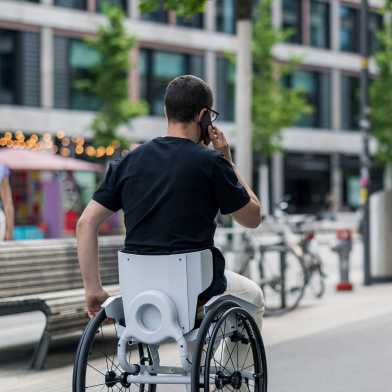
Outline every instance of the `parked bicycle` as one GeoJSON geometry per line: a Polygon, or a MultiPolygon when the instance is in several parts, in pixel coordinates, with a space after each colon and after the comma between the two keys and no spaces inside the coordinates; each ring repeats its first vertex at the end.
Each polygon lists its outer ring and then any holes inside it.
{"type": "Polygon", "coordinates": [[[286,212],[287,202],[281,202],[277,207],[273,217],[263,225],[271,225],[279,240],[267,245],[260,245],[252,232],[224,229],[223,230],[231,240],[224,247],[226,251],[234,251],[232,241],[233,234],[240,235],[242,246],[240,251],[242,255],[237,255],[240,262],[235,272],[242,274],[246,273],[252,260],[256,262],[259,276],[258,282],[263,290],[264,294],[267,314],[274,314],[283,313],[295,309],[303,297],[307,286],[316,298],[321,298],[325,291],[325,275],[323,271],[323,264],[320,257],[314,230],[308,227],[317,218],[313,217],[307,217],[295,222],[291,222],[286,212]]]}

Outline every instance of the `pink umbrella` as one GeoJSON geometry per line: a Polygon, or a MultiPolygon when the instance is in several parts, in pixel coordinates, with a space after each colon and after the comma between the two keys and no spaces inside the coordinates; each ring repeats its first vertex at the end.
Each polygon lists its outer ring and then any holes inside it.
{"type": "Polygon", "coordinates": [[[7,166],[12,170],[31,170],[54,171],[78,171],[101,172],[104,170],[103,165],[95,164],[72,158],[68,158],[46,152],[40,151],[25,150],[21,149],[4,148],[0,150],[0,164],[3,164],[7,166]]]}

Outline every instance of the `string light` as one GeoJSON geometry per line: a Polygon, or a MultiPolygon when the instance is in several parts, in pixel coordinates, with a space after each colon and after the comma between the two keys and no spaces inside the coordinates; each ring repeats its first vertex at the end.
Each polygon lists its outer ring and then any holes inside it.
{"type": "Polygon", "coordinates": [[[75,149],[75,153],[78,155],[80,155],[84,153],[84,147],[80,145],[77,145],[75,149]]]}
{"type": "Polygon", "coordinates": [[[108,156],[112,156],[114,154],[115,150],[113,146],[108,146],[106,149],[106,155],[108,156]]]}
{"type": "Polygon", "coordinates": [[[92,146],[88,146],[86,149],[86,154],[90,157],[92,157],[96,155],[96,149],[92,146]]]}
{"type": "Polygon", "coordinates": [[[62,142],[61,142],[64,147],[68,147],[70,144],[70,139],[68,137],[64,137],[62,140],[62,142]]]}
{"type": "Polygon", "coordinates": [[[70,149],[66,147],[64,147],[60,149],[60,154],[65,157],[69,157],[70,155],[70,149]]]}
{"type": "Polygon", "coordinates": [[[52,141],[52,137],[49,133],[45,133],[43,137],[43,140],[49,143],[50,142],[52,141]]]}
{"type": "MultiPolygon", "coordinates": [[[[82,136],[68,137],[63,130],[59,131],[54,135],[46,132],[40,137],[35,133],[26,137],[22,130],[17,130],[14,135],[9,131],[5,132],[1,138],[0,134],[0,147],[27,149],[35,151],[42,150],[51,151],[56,154],[59,153],[65,157],[71,156],[71,152],[74,151],[76,155],[80,156],[84,154],[91,158],[101,158],[113,156],[117,149],[121,151],[121,155],[124,156],[129,152],[129,149],[121,149],[121,143],[117,140],[113,140],[108,146],[100,146],[96,148],[93,146],[87,144],[85,138],[82,136]],[[60,146],[56,145],[54,138],[57,138],[60,146]]],[[[132,150],[134,146],[130,144],[130,149],[132,150]]]]}

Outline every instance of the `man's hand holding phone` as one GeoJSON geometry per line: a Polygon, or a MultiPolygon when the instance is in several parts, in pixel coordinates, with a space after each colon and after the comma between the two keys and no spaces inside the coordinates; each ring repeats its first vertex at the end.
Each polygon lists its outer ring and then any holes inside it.
{"type": "Polygon", "coordinates": [[[209,125],[208,129],[209,137],[212,143],[215,150],[220,151],[229,162],[232,163],[232,160],[230,148],[225,136],[223,132],[218,129],[217,127],[209,125]]]}

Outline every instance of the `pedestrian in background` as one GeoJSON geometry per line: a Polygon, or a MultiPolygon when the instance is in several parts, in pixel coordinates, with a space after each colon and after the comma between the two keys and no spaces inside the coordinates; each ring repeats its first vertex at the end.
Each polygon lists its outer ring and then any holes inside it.
{"type": "Polygon", "coordinates": [[[14,208],[11,189],[9,179],[10,172],[8,167],[0,164],[0,196],[1,200],[0,207],[0,241],[8,241],[13,239],[14,221],[14,208]]]}

